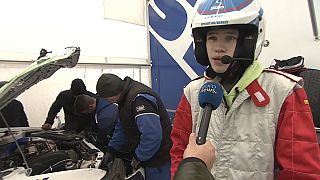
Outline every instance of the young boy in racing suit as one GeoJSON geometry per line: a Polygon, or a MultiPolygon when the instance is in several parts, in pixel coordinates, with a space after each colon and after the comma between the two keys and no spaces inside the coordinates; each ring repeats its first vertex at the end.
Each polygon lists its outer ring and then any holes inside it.
{"type": "Polygon", "coordinates": [[[216,160],[211,171],[215,179],[255,179],[259,180],[272,179],[320,179],[320,167],[319,148],[311,112],[301,78],[281,72],[264,69],[262,65],[257,59],[263,46],[265,30],[265,20],[264,13],[257,0],[247,1],[243,0],[223,1],[204,0],[198,9],[192,23],[192,30],[195,46],[195,56],[198,63],[207,67],[203,76],[193,80],[184,88],[184,92],[176,112],[171,137],[173,144],[171,151],[171,176],[173,177],[180,162],[188,142],[189,133],[198,133],[203,110],[199,105],[198,97],[201,86],[208,81],[220,83],[224,89],[224,99],[218,108],[212,112],[207,137],[214,145],[216,149],[216,160]]]}

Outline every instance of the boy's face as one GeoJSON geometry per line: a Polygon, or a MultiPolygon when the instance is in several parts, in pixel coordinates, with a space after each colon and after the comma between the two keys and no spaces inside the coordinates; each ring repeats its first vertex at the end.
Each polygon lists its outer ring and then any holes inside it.
{"type": "Polygon", "coordinates": [[[222,56],[227,55],[233,57],[237,42],[239,34],[239,31],[235,29],[216,29],[218,30],[213,30],[208,32],[207,34],[206,41],[206,46],[207,50],[208,58],[210,62],[211,66],[216,73],[223,73],[226,71],[230,64],[223,64],[221,60],[222,56]]]}

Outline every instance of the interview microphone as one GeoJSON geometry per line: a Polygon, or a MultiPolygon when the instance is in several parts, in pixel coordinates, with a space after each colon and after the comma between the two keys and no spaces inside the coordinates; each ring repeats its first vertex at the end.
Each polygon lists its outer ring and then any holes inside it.
{"type": "Polygon", "coordinates": [[[222,101],[223,95],[223,91],[222,87],[219,83],[207,82],[201,87],[198,98],[199,100],[199,104],[203,109],[203,113],[201,119],[200,125],[196,142],[199,146],[200,145],[205,143],[208,129],[212,111],[218,108],[222,101]]]}
{"type": "Polygon", "coordinates": [[[234,61],[252,61],[252,59],[246,58],[234,58],[230,56],[226,55],[222,56],[221,60],[223,64],[229,64],[234,61]]]}

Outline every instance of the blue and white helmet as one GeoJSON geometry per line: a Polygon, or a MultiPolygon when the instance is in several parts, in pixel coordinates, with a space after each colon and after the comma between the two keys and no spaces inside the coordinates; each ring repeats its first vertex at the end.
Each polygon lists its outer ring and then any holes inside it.
{"type": "Polygon", "coordinates": [[[197,10],[194,18],[192,22],[192,32],[194,40],[195,50],[195,57],[200,64],[206,66],[210,64],[206,50],[206,35],[208,31],[215,29],[233,28],[239,30],[239,36],[234,56],[238,58],[245,58],[255,60],[257,59],[262,49],[265,38],[265,19],[263,10],[257,0],[204,0],[200,4],[197,10]]]}

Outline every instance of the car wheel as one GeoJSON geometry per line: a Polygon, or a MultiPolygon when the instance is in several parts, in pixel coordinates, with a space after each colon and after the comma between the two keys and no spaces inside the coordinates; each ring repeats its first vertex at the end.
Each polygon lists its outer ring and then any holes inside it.
{"type": "Polygon", "coordinates": [[[320,127],[320,82],[320,70],[314,69],[309,69],[307,70],[302,72],[298,75],[304,79],[304,87],[308,98],[312,113],[315,127],[320,127]]]}

